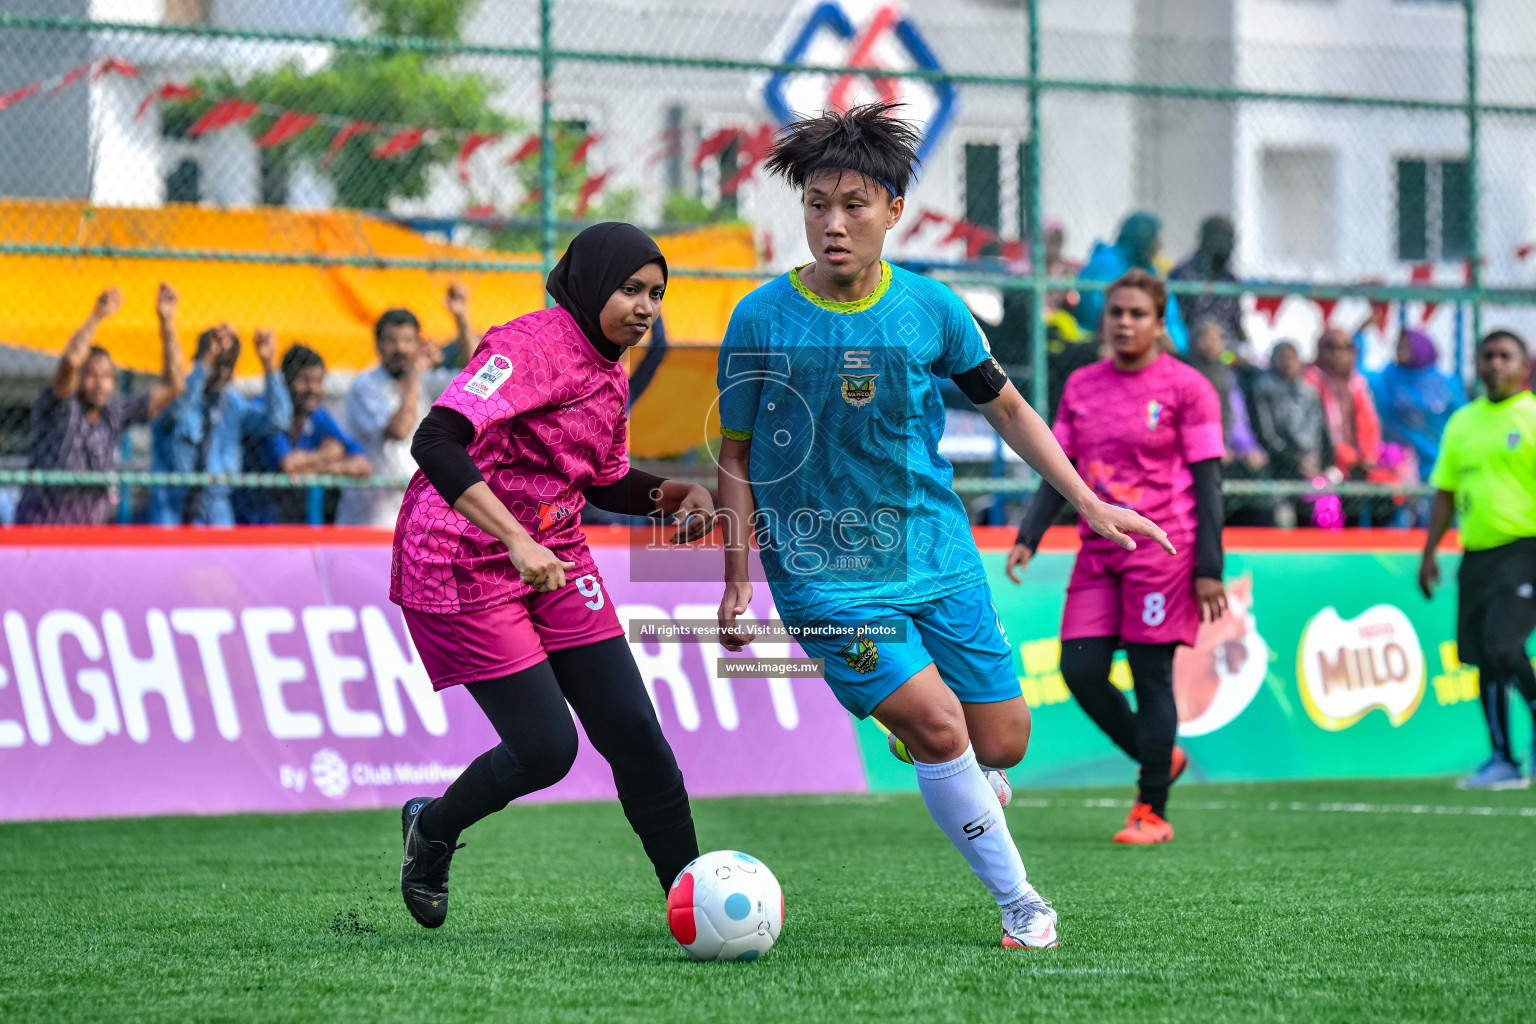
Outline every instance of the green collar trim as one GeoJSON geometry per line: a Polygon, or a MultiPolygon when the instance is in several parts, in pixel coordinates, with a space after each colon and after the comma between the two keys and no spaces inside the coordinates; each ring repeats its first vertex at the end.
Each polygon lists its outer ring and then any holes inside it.
{"type": "Polygon", "coordinates": [[[890,264],[882,260],[880,281],[875,290],[863,299],[847,302],[832,301],[821,297],[812,291],[801,279],[799,271],[809,264],[801,265],[791,270],[788,275],[795,290],[814,305],[834,313],[851,314],[862,312],[872,308],[886,293],[889,289],[893,276],[890,264]]]}

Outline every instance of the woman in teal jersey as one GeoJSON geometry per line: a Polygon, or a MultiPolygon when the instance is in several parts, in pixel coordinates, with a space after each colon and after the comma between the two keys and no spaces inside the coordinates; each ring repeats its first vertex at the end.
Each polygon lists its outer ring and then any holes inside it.
{"type": "Polygon", "coordinates": [[[1082,482],[1047,427],[1002,373],[969,311],[948,287],[882,261],[884,237],[900,221],[921,135],[879,103],[796,122],[783,131],[766,166],[798,189],[812,261],[756,290],[736,306],[720,355],[720,497],[726,528],[725,590],[719,614],[724,646],[739,651],[752,637],[735,622],[751,601],[746,524],[752,524],[776,606],[808,654],[825,659],[827,681],[843,705],[860,718],[874,716],[906,745],[928,810],[1002,907],[1004,947],[1056,946],[1056,913],[1031,887],[984,768],[1017,764],[1028,746],[1029,716],[962,504],[951,487],[952,467],[937,453],[944,415],[936,383],[952,377],[1014,449],[1067,497],[1096,531],[1130,548],[1139,533],[1172,550],[1160,528],[1135,513],[1105,504],[1082,482]]]}

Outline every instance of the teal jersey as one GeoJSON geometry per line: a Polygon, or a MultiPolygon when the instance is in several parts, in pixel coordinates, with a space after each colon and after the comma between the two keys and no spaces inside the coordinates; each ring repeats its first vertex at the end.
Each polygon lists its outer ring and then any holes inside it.
{"type": "Polygon", "coordinates": [[[938,388],[940,380],[975,368],[990,358],[987,342],[966,306],[946,285],[882,263],[882,282],[869,297],[854,303],[832,303],[810,293],[794,271],[757,288],[735,307],[720,353],[717,379],[722,434],[730,439],[750,440],[750,480],[758,514],[755,527],[765,573],[778,607],[788,613],[830,612],[872,602],[937,598],[984,582],[985,577],[963,504],[952,488],[953,467],[938,452],[945,419],[938,388]]]}

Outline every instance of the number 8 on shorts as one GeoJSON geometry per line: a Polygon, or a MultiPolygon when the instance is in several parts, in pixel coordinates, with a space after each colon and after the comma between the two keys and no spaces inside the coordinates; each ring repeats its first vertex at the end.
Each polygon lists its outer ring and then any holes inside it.
{"type": "Polygon", "coordinates": [[[1164,621],[1167,615],[1166,600],[1164,594],[1158,590],[1147,594],[1144,600],[1141,618],[1143,623],[1153,627],[1160,626],[1164,621]]]}

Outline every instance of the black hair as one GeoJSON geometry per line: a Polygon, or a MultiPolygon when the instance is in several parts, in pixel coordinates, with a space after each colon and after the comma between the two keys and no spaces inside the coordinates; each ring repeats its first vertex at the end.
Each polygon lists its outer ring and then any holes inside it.
{"type": "Polygon", "coordinates": [[[1502,338],[1511,340],[1520,351],[1522,358],[1528,361],[1530,360],[1530,349],[1523,337],[1511,329],[1505,328],[1498,328],[1487,333],[1479,341],[1477,347],[1478,354],[1490,342],[1502,338]]]}
{"type": "Polygon", "coordinates": [[[89,349],[86,356],[81,365],[94,358],[104,357],[110,362],[115,362],[108,349],[100,345],[92,345],[89,349]]]}
{"type": "Polygon", "coordinates": [[[825,111],[819,116],[800,120],[783,127],[764,166],[770,172],[803,189],[809,177],[819,171],[831,169],[853,171],[886,186],[894,196],[905,196],[919,160],[917,152],[924,138],[920,130],[890,113],[900,105],[886,101],[852,107],[845,112],[825,111]]]}
{"type": "Polygon", "coordinates": [[[384,331],[389,327],[403,325],[412,327],[420,332],[420,323],[414,313],[407,309],[401,308],[391,308],[382,313],[374,325],[374,333],[376,343],[381,339],[384,331]]]}
{"type": "Polygon", "coordinates": [[[317,366],[324,368],[325,364],[322,356],[316,351],[302,344],[296,343],[285,352],[281,361],[281,371],[290,389],[295,378],[302,372],[310,367],[317,366]]]}
{"type": "MultiPolygon", "coordinates": [[[[201,359],[206,354],[221,331],[221,327],[210,327],[201,333],[198,337],[194,355],[194,359],[201,359]]],[[[221,362],[231,365],[238,361],[241,348],[241,343],[238,334],[232,334],[233,340],[233,345],[225,354],[221,362]]]]}
{"type": "Polygon", "coordinates": [[[1294,341],[1288,339],[1282,340],[1273,345],[1270,354],[1271,365],[1283,349],[1288,350],[1293,354],[1300,358],[1299,347],[1294,341]]]}

